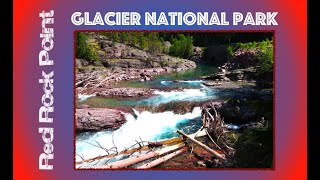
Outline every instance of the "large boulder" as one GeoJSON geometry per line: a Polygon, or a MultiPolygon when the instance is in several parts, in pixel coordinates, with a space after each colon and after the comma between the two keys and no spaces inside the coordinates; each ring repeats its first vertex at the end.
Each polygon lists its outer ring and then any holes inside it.
{"type": "Polygon", "coordinates": [[[250,67],[257,66],[259,61],[258,58],[258,51],[253,49],[245,50],[241,48],[239,48],[234,54],[234,56],[233,69],[238,68],[246,68],[250,67]]]}
{"type": "Polygon", "coordinates": [[[111,130],[118,129],[122,124],[126,122],[125,116],[125,112],[116,109],[98,108],[85,108],[83,109],[76,109],[76,131],[77,133],[86,132],[94,132],[104,130],[111,130]]]}
{"type": "Polygon", "coordinates": [[[221,105],[218,110],[223,118],[224,116],[224,120],[226,123],[243,124],[256,121],[259,121],[261,118],[256,109],[249,105],[248,101],[246,98],[238,97],[234,97],[234,98],[229,100],[225,103],[221,105]]]}

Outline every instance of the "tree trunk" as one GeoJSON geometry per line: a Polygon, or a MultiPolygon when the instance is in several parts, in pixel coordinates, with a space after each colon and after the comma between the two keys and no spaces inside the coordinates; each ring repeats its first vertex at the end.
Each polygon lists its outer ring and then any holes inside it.
{"type": "Polygon", "coordinates": [[[110,79],[114,77],[119,76],[120,73],[118,73],[111,76],[108,76],[97,84],[96,83],[95,87],[99,87],[101,84],[110,79]]]}
{"type": "Polygon", "coordinates": [[[118,161],[105,165],[97,167],[93,167],[95,168],[102,169],[107,169],[112,168],[110,169],[126,168],[126,167],[137,163],[153,157],[157,156],[156,152],[149,152],[149,153],[136,156],[125,159],[118,161]]]}
{"type": "MultiPolygon", "coordinates": [[[[152,145],[157,144],[162,144],[164,147],[165,145],[168,146],[173,145],[179,143],[181,143],[183,140],[182,136],[177,138],[174,138],[167,140],[156,142],[148,142],[148,145],[141,147],[129,149],[124,150],[118,153],[118,155],[127,154],[132,154],[133,152],[144,151],[150,150],[150,148],[152,148],[152,145]],[[150,144],[151,146],[149,146],[150,144]]],[[[91,162],[107,158],[111,158],[115,156],[115,154],[110,154],[106,155],[100,156],[94,158],[88,159],[84,159],[86,160],[76,162],[77,165],[84,163],[91,162]]],[[[194,137],[201,137],[207,135],[204,129],[201,129],[203,130],[196,132],[198,133],[190,134],[190,136],[194,137]]]]}
{"type": "Polygon", "coordinates": [[[193,142],[200,146],[203,149],[215,156],[220,159],[224,161],[225,159],[226,161],[225,157],[224,157],[220,154],[207,146],[204,144],[196,140],[192,137],[191,137],[188,135],[179,130],[177,132],[183,136],[189,139],[193,142]]]}
{"type": "Polygon", "coordinates": [[[185,146],[185,144],[184,143],[180,143],[175,145],[166,147],[156,151],[145,154],[132,157],[118,161],[105,165],[97,167],[93,167],[95,168],[100,169],[104,169],[113,168],[111,169],[125,168],[129,166],[148,159],[168,153],[181,148],[185,146]]]}
{"type": "Polygon", "coordinates": [[[185,152],[186,152],[187,148],[183,148],[183,149],[178,150],[174,152],[159,158],[155,160],[137,167],[137,169],[146,169],[151,168],[160,164],[167,161],[168,160],[172,159],[172,158],[177,156],[185,152]]]}

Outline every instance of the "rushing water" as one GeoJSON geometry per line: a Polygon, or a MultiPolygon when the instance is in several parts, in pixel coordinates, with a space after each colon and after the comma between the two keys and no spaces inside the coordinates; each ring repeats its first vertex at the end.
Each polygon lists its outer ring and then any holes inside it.
{"type": "Polygon", "coordinates": [[[193,111],[182,115],[178,114],[168,111],[160,113],[153,113],[146,111],[140,113],[136,112],[136,118],[130,114],[126,115],[127,122],[122,126],[118,129],[112,132],[110,131],[103,131],[95,133],[87,133],[77,136],[76,143],[76,150],[78,154],[83,154],[86,159],[89,158],[96,157],[100,155],[105,155],[106,153],[103,149],[95,147],[92,144],[98,145],[99,144],[104,147],[109,148],[114,147],[113,140],[119,151],[124,150],[125,146],[127,148],[131,146],[136,143],[136,141],[144,140],[147,141],[154,141],[171,138],[179,135],[175,132],[182,127],[184,132],[189,133],[195,132],[201,125],[199,117],[201,113],[201,109],[196,107],[193,111]]]}
{"type": "MultiPolygon", "coordinates": [[[[103,149],[96,147],[100,145],[106,148],[117,146],[118,151],[129,147],[141,140],[148,141],[156,141],[179,136],[176,132],[179,129],[189,134],[194,132],[201,127],[201,111],[200,107],[195,107],[192,111],[184,114],[176,114],[172,111],[167,111],[158,113],[154,113],[147,111],[139,112],[134,109],[135,115],[127,114],[126,117],[127,122],[118,129],[114,131],[104,131],[93,133],[83,133],[76,136],[76,153],[87,159],[107,154],[103,149]]],[[[109,99],[98,97],[83,97],[78,104],[88,104],[92,107],[120,107],[127,106],[133,108],[138,105],[159,106],[157,105],[173,102],[191,101],[196,102],[208,100],[217,98],[216,91],[214,88],[209,88],[203,85],[203,81],[198,79],[198,76],[207,75],[216,71],[214,68],[201,66],[195,69],[183,72],[173,73],[157,76],[153,81],[143,82],[136,81],[122,82],[116,85],[119,87],[145,87],[157,89],[155,92],[155,96],[145,99],[109,99]],[[163,89],[169,87],[180,87],[180,90],[164,91],[163,89]]],[[[80,157],[76,155],[76,161],[81,161],[80,157]]]]}

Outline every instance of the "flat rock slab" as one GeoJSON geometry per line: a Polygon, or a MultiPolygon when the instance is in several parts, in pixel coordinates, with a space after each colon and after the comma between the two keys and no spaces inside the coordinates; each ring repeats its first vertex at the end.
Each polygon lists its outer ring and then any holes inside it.
{"type": "Polygon", "coordinates": [[[153,89],[141,88],[113,88],[111,89],[106,89],[103,91],[99,92],[96,94],[97,96],[108,97],[149,97],[155,94],[153,89]]]}

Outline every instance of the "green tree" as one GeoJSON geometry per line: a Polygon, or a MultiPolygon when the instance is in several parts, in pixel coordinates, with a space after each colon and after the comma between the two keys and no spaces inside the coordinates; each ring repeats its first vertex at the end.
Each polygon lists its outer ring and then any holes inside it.
{"type": "Polygon", "coordinates": [[[85,56],[86,48],[86,41],[87,39],[85,35],[81,32],[80,32],[76,34],[76,53],[77,57],[81,58],[85,56]]]}
{"type": "Polygon", "coordinates": [[[139,42],[137,33],[133,33],[131,37],[131,43],[134,45],[138,44],[138,42],[139,42]]]}
{"type": "Polygon", "coordinates": [[[175,38],[172,40],[172,44],[170,48],[169,53],[170,55],[182,58],[189,58],[192,54],[193,41],[193,37],[191,36],[187,36],[186,38],[183,34],[179,34],[178,37],[179,38],[175,38]]]}
{"type": "Polygon", "coordinates": [[[258,72],[258,74],[262,74],[266,72],[271,72],[273,69],[273,63],[274,63],[273,59],[273,55],[274,53],[272,41],[268,39],[267,39],[258,43],[254,41],[255,42],[239,43],[235,44],[237,45],[231,45],[226,49],[227,53],[233,56],[234,56],[235,51],[239,50],[237,49],[242,49],[242,51],[244,51],[253,50],[257,52],[255,56],[256,56],[259,61],[259,67],[257,68],[258,72]]]}
{"type": "Polygon", "coordinates": [[[123,43],[128,43],[129,41],[129,36],[127,32],[121,32],[120,35],[120,42],[123,43]]]}
{"type": "Polygon", "coordinates": [[[148,46],[148,48],[147,46],[149,52],[153,54],[159,54],[161,53],[163,48],[163,44],[159,41],[149,41],[148,46]]]}
{"type": "Polygon", "coordinates": [[[258,56],[260,61],[260,68],[258,70],[261,72],[259,73],[270,71],[274,70],[273,69],[273,53],[274,55],[273,47],[267,47],[267,48],[260,52],[258,56]]]}
{"type": "Polygon", "coordinates": [[[145,49],[146,47],[146,38],[142,35],[144,34],[139,34],[138,39],[138,44],[141,49],[145,49]]]}
{"type": "Polygon", "coordinates": [[[76,57],[81,58],[83,58],[87,60],[92,62],[98,60],[98,55],[94,46],[87,43],[87,36],[82,32],[78,32],[76,36],[76,57]]]}
{"type": "Polygon", "coordinates": [[[119,42],[120,40],[119,36],[119,32],[116,32],[112,33],[112,38],[113,42],[119,42]]]}

